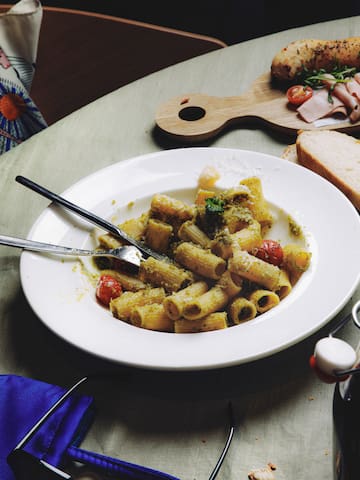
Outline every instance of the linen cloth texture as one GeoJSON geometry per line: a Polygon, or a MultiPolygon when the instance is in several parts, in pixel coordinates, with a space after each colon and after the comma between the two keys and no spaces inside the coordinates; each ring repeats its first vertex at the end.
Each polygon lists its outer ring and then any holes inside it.
{"type": "Polygon", "coordinates": [[[36,58],[43,12],[41,4],[38,0],[21,0],[0,16],[0,154],[4,153],[25,140],[34,134],[47,127],[45,120],[30,96],[30,90],[35,71],[36,58]]]}
{"type": "MultiPolygon", "coordinates": [[[[74,393],[50,416],[24,447],[27,452],[48,463],[65,471],[67,466],[73,461],[78,462],[105,475],[110,475],[114,478],[144,480],[179,480],[171,475],[146,467],[82,449],[79,446],[84,439],[95,417],[96,410],[93,398],[87,395],[74,393]]],[[[17,480],[7,461],[7,457],[27,433],[48,410],[53,406],[66,390],[60,387],[37,380],[15,375],[0,375],[0,480],[17,480]]]]}

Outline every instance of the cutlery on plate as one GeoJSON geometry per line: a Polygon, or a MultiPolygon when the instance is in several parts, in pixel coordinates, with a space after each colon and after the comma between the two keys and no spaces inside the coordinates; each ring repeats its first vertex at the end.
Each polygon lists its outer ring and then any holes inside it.
{"type": "Polygon", "coordinates": [[[150,256],[162,261],[170,261],[169,258],[152,250],[142,242],[136,240],[115,225],[75,204],[27,178],[19,175],[15,180],[19,183],[25,186],[56,203],[86,219],[90,222],[100,227],[125,241],[126,242],[136,247],[142,254],[146,258],[150,256]]]}
{"type": "Polygon", "coordinates": [[[140,251],[135,246],[123,246],[118,248],[107,250],[89,250],[63,246],[14,237],[2,235],[0,235],[0,244],[12,247],[16,247],[31,251],[42,252],[53,254],[57,254],[73,256],[95,256],[93,257],[102,256],[113,257],[123,261],[134,266],[139,267],[142,256],[140,251]]]}

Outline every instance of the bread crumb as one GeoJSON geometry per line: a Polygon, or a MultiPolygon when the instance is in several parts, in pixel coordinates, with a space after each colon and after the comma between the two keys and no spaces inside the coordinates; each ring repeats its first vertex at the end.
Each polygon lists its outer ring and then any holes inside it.
{"type": "Polygon", "coordinates": [[[281,155],[280,158],[287,160],[293,163],[298,163],[297,160],[297,155],[296,144],[292,144],[287,146],[281,155]]]}
{"type": "Polygon", "coordinates": [[[219,180],[221,175],[220,174],[218,170],[213,166],[206,166],[202,171],[199,176],[198,181],[198,186],[203,189],[208,189],[214,187],[215,183],[219,180]]]}
{"type": "Polygon", "coordinates": [[[269,462],[267,466],[262,468],[255,469],[249,472],[248,475],[249,480],[275,480],[275,475],[274,477],[273,471],[276,470],[276,466],[273,463],[269,462]]]}

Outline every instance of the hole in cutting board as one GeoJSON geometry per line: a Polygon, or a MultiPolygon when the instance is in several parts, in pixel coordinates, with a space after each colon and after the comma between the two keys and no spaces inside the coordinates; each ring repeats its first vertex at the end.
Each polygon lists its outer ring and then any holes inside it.
{"type": "Polygon", "coordinates": [[[204,117],[206,113],[206,112],[202,107],[192,106],[191,106],[183,108],[179,113],[179,117],[183,120],[190,121],[195,121],[200,119],[204,117]]]}

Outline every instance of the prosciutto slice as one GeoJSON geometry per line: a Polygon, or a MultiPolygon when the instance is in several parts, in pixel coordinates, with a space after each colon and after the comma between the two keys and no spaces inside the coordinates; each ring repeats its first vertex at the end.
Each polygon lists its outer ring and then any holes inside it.
{"type": "Polygon", "coordinates": [[[327,89],[321,89],[321,90],[314,92],[313,96],[299,107],[298,107],[297,111],[304,121],[311,123],[318,119],[322,118],[336,114],[347,116],[347,111],[346,107],[342,101],[337,97],[333,96],[333,103],[329,102],[328,93],[329,93],[327,89]]]}
{"type": "Polygon", "coordinates": [[[360,119],[360,104],[358,98],[350,93],[345,83],[336,83],[334,77],[330,74],[325,75],[329,78],[323,83],[329,88],[333,88],[331,93],[333,98],[336,97],[344,103],[350,113],[349,114],[350,121],[355,122],[360,119]]]}
{"type": "Polygon", "coordinates": [[[355,97],[359,102],[360,98],[360,83],[354,78],[345,83],[347,89],[350,94],[351,95],[355,97]]]}

